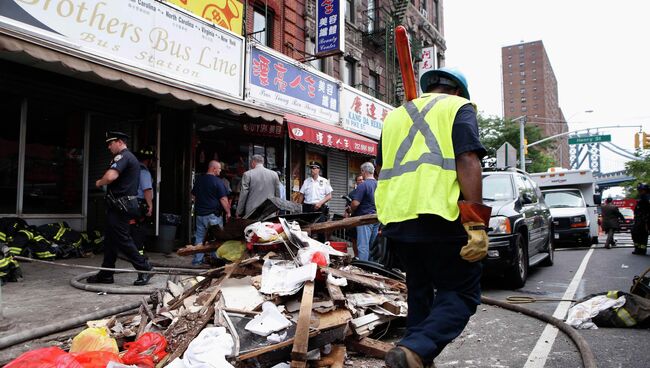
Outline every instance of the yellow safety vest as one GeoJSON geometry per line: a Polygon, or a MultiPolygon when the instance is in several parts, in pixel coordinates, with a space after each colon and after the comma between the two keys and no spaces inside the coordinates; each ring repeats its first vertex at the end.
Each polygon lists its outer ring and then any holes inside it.
{"type": "Polygon", "coordinates": [[[459,96],[433,93],[428,93],[392,111],[384,121],[381,140],[382,166],[375,194],[375,202],[379,221],[384,224],[404,221],[417,218],[419,214],[434,214],[450,221],[456,220],[460,214],[457,203],[461,189],[457,180],[454,149],[452,139],[452,128],[455,117],[459,109],[471,101],[459,96]]]}

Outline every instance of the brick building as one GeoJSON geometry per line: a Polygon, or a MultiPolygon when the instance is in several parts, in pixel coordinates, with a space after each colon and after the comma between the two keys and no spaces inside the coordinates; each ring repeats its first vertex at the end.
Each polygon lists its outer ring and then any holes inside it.
{"type": "MultiPolygon", "coordinates": [[[[568,127],[559,104],[557,81],[549,59],[542,41],[535,41],[502,47],[502,73],[504,118],[511,119],[526,115],[528,122],[539,126],[546,137],[568,131],[568,127]]],[[[569,167],[569,150],[566,136],[555,141],[556,149],[548,151],[555,158],[555,166],[569,167]]]]}

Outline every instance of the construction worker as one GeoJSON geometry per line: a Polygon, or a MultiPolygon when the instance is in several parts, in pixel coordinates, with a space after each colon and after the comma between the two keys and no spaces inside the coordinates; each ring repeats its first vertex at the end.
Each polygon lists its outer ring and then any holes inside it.
{"type": "MultiPolygon", "coordinates": [[[[126,142],[129,136],[124,133],[112,131],[106,133],[106,143],[109,150],[114,156],[110,165],[102,177],[96,181],[96,188],[107,186],[107,219],[105,239],[104,256],[102,267],[107,268],[115,268],[118,250],[123,253],[137,270],[150,271],[152,267],[146,258],[139,253],[132,239],[128,221],[134,217],[132,213],[133,207],[137,210],[137,203],[132,207],[133,199],[137,193],[140,172],[139,163],[133,154],[128,150],[126,142]]],[[[97,274],[87,278],[87,283],[99,283],[110,284],[114,283],[113,272],[101,270],[97,274]]],[[[137,279],[133,284],[137,286],[145,285],[150,281],[152,274],[139,273],[137,279]]]]}
{"type": "Polygon", "coordinates": [[[602,225],[603,231],[607,232],[607,238],[604,246],[608,249],[616,245],[616,241],[614,239],[614,231],[619,228],[619,221],[623,221],[625,220],[624,216],[620,213],[619,208],[612,204],[613,199],[610,197],[606,199],[606,204],[601,207],[602,219],[602,225]]]}
{"type": "Polygon", "coordinates": [[[648,229],[650,221],[650,185],[643,183],[637,185],[638,198],[634,213],[634,224],[631,233],[634,246],[633,254],[641,255],[645,255],[647,251],[648,236],[649,234],[648,229]]]}
{"type": "Polygon", "coordinates": [[[153,149],[145,148],[140,150],[135,154],[140,163],[140,169],[139,184],[137,194],[138,202],[140,206],[142,214],[140,217],[130,220],[131,234],[135,244],[140,254],[144,256],[145,230],[145,219],[152,217],[153,203],[153,181],[149,169],[154,157],[153,149]]]}
{"type": "Polygon", "coordinates": [[[432,366],[434,358],[440,354],[444,347],[461,333],[480,302],[481,259],[487,255],[488,239],[485,229],[492,209],[482,204],[482,181],[481,158],[487,153],[479,140],[475,105],[469,101],[469,94],[465,77],[457,69],[441,68],[423,73],[420,82],[424,94],[389,113],[384,122],[378,155],[378,163],[381,167],[375,197],[378,219],[384,226],[382,233],[388,240],[390,249],[396,252],[406,271],[408,294],[407,330],[404,337],[385,356],[386,365],[391,368],[432,366]]]}

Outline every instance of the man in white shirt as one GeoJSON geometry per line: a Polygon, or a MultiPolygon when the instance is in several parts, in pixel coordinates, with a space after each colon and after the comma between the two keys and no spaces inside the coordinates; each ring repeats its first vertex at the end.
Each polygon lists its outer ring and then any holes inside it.
{"type": "Polygon", "coordinates": [[[311,176],[307,178],[300,189],[302,208],[303,212],[321,212],[321,215],[317,222],[323,222],[328,220],[329,212],[329,208],[327,204],[332,198],[332,188],[329,182],[326,178],[320,177],[321,165],[315,161],[311,161],[308,166],[310,167],[311,172],[311,176]]]}

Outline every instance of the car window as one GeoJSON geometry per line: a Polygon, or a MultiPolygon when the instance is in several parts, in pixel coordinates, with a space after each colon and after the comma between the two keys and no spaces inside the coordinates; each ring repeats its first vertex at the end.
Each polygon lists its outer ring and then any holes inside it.
{"type": "Polygon", "coordinates": [[[559,191],[557,192],[544,192],[544,198],[546,203],[549,208],[562,208],[581,207],[585,207],[585,204],[581,195],[579,191],[559,191]]]}
{"type": "Polygon", "coordinates": [[[520,198],[523,198],[524,194],[527,194],[533,203],[537,203],[537,196],[531,184],[524,176],[520,175],[515,175],[516,180],[515,181],[519,192],[520,198]]]}
{"type": "Polygon", "coordinates": [[[633,217],[634,215],[633,210],[629,208],[619,208],[620,213],[624,216],[627,217],[633,217]]]}
{"type": "Polygon", "coordinates": [[[483,178],[483,200],[490,201],[495,201],[510,200],[515,198],[511,180],[509,175],[485,175],[483,178]]]}
{"type": "Polygon", "coordinates": [[[527,193],[530,193],[533,204],[538,202],[538,195],[534,184],[531,180],[526,177],[522,177],[524,181],[524,183],[526,187],[527,193]]]}

